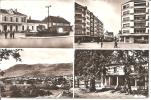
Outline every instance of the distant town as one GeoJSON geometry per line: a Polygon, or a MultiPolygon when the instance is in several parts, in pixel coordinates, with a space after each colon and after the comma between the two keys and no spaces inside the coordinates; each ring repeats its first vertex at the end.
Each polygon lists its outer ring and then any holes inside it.
{"type": "Polygon", "coordinates": [[[31,97],[38,98],[45,98],[43,97],[50,98],[72,98],[73,96],[73,90],[72,92],[73,83],[72,68],[71,64],[65,64],[51,65],[37,64],[33,65],[19,64],[21,65],[16,65],[9,69],[5,70],[3,75],[1,76],[0,81],[4,83],[0,85],[2,85],[1,88],[1,96],[4,97],[13,97],[27,98],[31,97]],[[38,70],[40,67],[41,71],[39,70],[38,70]],[[58,68],[56,71],[54,70],[57,68],[58,68]],[[46,71],[42,71],[43,70],[48,70],[46,71]],[[62,67],[64,68],[61,68],[62,67]],[[15,74],[16,73],[18,74],[15,74]],[[56,74],[57,73],[59,74],[56,74]]]}

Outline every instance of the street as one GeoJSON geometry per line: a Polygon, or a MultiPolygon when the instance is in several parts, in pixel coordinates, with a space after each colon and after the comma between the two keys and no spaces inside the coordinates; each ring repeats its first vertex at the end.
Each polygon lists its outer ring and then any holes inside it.
{"type": "Polygon", "coordinates": [[[0,35],[0,41],[1,39],[0,46],[2,48],[72,48],[73,46],[73,36],[60,36],[44,37],[26,37],[24,33],[20,33],[15,34],[15,39],[10,39],[8,34],[8,38],[6,40],[4,36],[5,35],[0,35]]]}
{"type": "Polygon", "coordinates": [[[74,94],[75,92],[74,97],[77,98],[92,99],[92,98],[95,99],[139,99],[137,98],[142,99],[147,98],[145,96],[141,95],[128,95],[124,93],[120,93],[119,91],[110,90],[102,92],[88,92],[82,91],[82,90],[78,88],[74,88],[74,94]]]}
{"type": "Polygon", "coordinates": [[[140,44],[134,43],[136,44],[128,43],[124,43],[118,42],[118,48],[114,48],[114,42],[103,42],[103,47],[101,48],[101,43],[93,42],[89,42],[91,43],[79,43],[81,44],[75,43],[74,46],[76,48],[80,48],[78,49],[82,48],[89,49],[118,49],[116,50],[121,49],[127,50],[132,49],[149,49],[149,44],[140,44]]]}

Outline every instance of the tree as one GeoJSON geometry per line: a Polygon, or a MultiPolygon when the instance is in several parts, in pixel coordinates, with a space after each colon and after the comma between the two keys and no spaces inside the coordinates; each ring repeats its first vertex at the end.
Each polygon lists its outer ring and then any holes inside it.
{"type": "Polygon", "coordinates": [[[132,78],[135,78],[135,76],[132,76],[131,73],[135,73],[132,71],[132,67],[133,67],[135,72],[136,73],[140,76],[144,74],[145,73],[140,71],[144,70],[146,69],[141,66],[144,64],[148,64],[149,62],[149,52],[146,50],[142,51],[144,50],[122,50],[124,51],[118,50],[120,51],[115,51],[112,55],[112,59],[117,63],[124,65],[125,81],[125,85],[124,83],[125,89],[125,91],[130,94],[131,92],[132,94],[131,88],[131,84],[130,82],[132,78]]]}
{"type": "Polygon", "coordinates": [[[106,76],[103,74],[106,74],[105,69],[106,71],[106,65],[110,63],[110,56],[113,51],[109,51],[101,50],[103,51],[95,50],[96,51],[90,50],[76,50],[75,55],[75,75],[77,76],[81,76],[81,78],[85,80],[85,87],[88,88],[87,84],[88,80],[90,80],[90,91],[94,91],[96,90],[95,87],[95,79],[101,79],[103,83],[103,79],[106,76]]]}
{"type": "MultiPolygon", "coordinates": [[[[11,58],[9,57],[13,57],[16,61],[21,61],[21,58],[20,51],[22,51],[22,49],[0,49],[0,62],[4,60],[8,60],[11,58]]],[[[0,76],[3,76],[5,72],[0,70],[0,76]]]]}
{"type": "MultiPolygon", "coordinates": [[[[76,50],[75,53],[75,76],[79,76],[83,79],[86,80],[90,80],[90,89],[91,91],[95,91],[95,79],[101,79],[101,82],[104,83],[104,79],[106,76],[108,70],[108,65],[113,64],[119,64],[124,65],[125,81],[126,92],[131,93],[131,87],[130,80],[132,76],[131,75],[132,71],[132,67],[134,67],[135,71],[139,74],[141,75],[145,74],[142,71],[143,70],[145,70],[143,66],[142,68],[142,64],[145,64],[149,62],[149,56],[148,58],[149,53],[147,50],[143,51],[144,50],[117,50],[119,51],[113,50],[115,51],[111,50],[76,50]],[[141,69],[141,72],[140,70],[141,69]]],[[[84,87],[87,87],[87,83],[85,84],[86,86],[84,87]]]]}

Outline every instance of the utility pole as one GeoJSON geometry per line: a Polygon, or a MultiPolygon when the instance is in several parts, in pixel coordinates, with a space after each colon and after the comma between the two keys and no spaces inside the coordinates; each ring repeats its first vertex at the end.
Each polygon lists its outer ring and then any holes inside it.
{"type": "Polygon", "coordinates": [[[47,21],[48,19],[47,28],[49,28],[49,8],[52,6],[50,5],[45,7],[48,8],[48,18],[47,21]]]}

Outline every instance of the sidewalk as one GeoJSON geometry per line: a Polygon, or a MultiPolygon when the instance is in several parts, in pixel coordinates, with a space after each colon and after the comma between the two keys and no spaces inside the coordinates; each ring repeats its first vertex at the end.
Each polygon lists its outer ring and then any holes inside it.
{"type": "Polygon", "coordinates": [[[130,43],[126,43],[118,42],[118,48],[114,48],[114,42],[103,42],[103,47],[101,48],[101,43],[97,44],[99,43],[93,42],[94,43],[91,42],[89,43],[83,43],[79,44],[75,43],[74,46],[76,48],[80,48],[78,49],[82,48],[87,49],[121,49],[125,50],[134,49],[145,49],[143,50],[148,49],[149,49],[149,44],[144,44],[130,43]]]}

